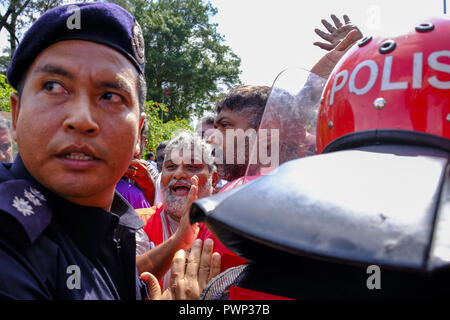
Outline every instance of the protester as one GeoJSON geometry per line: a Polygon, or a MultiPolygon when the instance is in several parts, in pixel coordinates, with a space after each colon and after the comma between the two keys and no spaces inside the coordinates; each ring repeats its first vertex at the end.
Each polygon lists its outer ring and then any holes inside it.
{"type": "MultiPolygon", "coordinates": [[[[179,249],[188,250],[193,244],[198,232],[198,224],[191,225],[188,218],[188,213],[192,202],[199,198],[210,196],[217,181],[217,173],[214,165],[210,146],[193,132],[184,131],[167,143],[161,176],[162,204],[152,209],[152,213],[144,228],[150,240],[156,247],[138,258],[138,267],[140,272],[149,271],[159,279],[163,278],[162,283],[163,291],[168,287],[170,280],[170,275],[167,271],[174,255],[179,249]],[[160,252],[158,255],[156,249],[160,252]]],[[[204,244],[212,247],[212,243],[205,239],[204,244]]],[[[219,258],[214,255],[214,261],[219,258]]]]}
{"type": "Polygon", "coordinates": [[[150,167],[146,161],[141,159],[143,153],[145,149],[146,145],[148,130],[147,122],[145,119],[141,130],[140,143],[140,149],[139,153],[135,154],[133,159],[126,173],[117,184],[116,189],[133,207],[135,209],[151,207],[154,203],[155,189],[155,180],[157,177],[156,169],[150,167]]]}
{"type": "Polygon", "coordinates": [[[216,105],[216,113],[215,124],[216,132],[210,137],[215,147],[216,164],[218,172],[220,178],[231,182],[245,175],[245,171],[248,165],[250,149],[250,139],[245,139],[243,144],[239,144],[237,138],[239,131],[245,134],[250,129],[256,130],[259,126],[271,88],[267,86],[259,86],[245,85],[233,89],[218,101],[216,105]],[[233,146],[233,150],[226,150],[229,145],[233,146]],[[244,155],[243,160],[239,161],[238,157],[244,155]]]}

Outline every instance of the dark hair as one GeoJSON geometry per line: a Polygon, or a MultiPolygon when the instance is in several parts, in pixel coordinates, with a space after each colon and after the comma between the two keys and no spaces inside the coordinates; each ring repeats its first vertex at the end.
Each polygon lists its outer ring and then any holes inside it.
{"type": "Polygon", "coordinates": [[[248,123],[250,127],[255,128],[259,126],[270,92],[271,88],[267,86],[258,86],[247,85],[234,88],[231,90],[216,103],[216,112],[219,113],[225,108],[236,112],[248,114],[248,123]]]}
{"type": "Polygon", "coordinates": [[[204,123],[211,125],[213,125],[215,120],[215,117],[212,115],[207,115],[202,118],[201,117],[201,122],[204,123]]]}
{"type": "Polygon", "coordinates": [[[169,141],[163,141],[165,142],[161,142],[160,145],[159,143],[156,149],[156,153],[157,152],[161,150],[164,150],[167,145],[169,141]]]}
{"type": "Polygon", "coordinates": [[[154,153],[150,151],[148,152],[147,152],[146,156],[146,160],[150,160],[150,158],[154,157],[154,153]]]}
{"type": "Polygon", "coordinates": [[[159,143],[156,149],[156,160],[158,169],[161,173],[162,167],[162,165],[165,157],[165,153],[164,151],[169,141],[166,141],[159,143]]]}

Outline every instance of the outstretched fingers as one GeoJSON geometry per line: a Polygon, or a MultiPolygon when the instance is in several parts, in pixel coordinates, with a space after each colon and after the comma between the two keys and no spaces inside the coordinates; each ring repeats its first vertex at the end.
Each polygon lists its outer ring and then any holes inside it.
{"type": "Polygon", "coordinates": [[[331,25],[327,20],[323,19],[321,21],[322,23],[329,32],[332,33],[337,29],[331,25]]]}
{"type": "Polygon", "coordinates": [[[343,15],[344,20],[345,24],[351,24],[350,18],[346,15],[343,15]]]}
{"type": "Polygon", "coordinates": [[[337,29],[338,27],[338,29],[341,28],[343,26],[339,19],[336,15],[332,14],[330,15],[332,16],[330,16],[334,23],[337,29]]]}

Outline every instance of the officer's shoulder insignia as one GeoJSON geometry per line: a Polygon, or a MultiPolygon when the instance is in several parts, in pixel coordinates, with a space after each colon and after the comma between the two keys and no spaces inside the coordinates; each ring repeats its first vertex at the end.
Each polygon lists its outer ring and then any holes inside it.
{"type": "MultiPolygon", "coordinates": [[[[2,215],[6,214],[13,218],[22,228],[26,235],[30,243],[33,243],[50,223],[52,214],[46,203],[47,201],[41,192],[34,186],[26,180],[10,180],[0,184],[0,214],[2,215]]],[[[0,230],[7,232],[6,228],[0,228],[0,230]]]]}
{"type": "Polygon", "coordinates": [[[135,58],[138,62],[138,63],[143,64],[145,63],[145,53],[144,40],[141,28],[138,22],[136,20],[135,22],[132,31],[132,36],[131,38],[132,46],[135,58]]]}

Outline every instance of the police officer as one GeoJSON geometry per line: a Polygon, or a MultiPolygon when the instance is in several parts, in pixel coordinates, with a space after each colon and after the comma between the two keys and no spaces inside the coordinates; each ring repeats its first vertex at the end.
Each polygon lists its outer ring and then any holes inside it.
{"type": "Polygon", "coordinates": [[[135,261],[135,231],[144,226],[128,203],[113,190],[135,155],[139,153],[139,134],[144,119],[143,104],[145,100],[144,49],[141,29],[133,16],[119,6],[109,3],[85,3],[58,7],[42,15],[27,32],[14,54],[7,73],[8,82],[18,91],[11,98],[13,135],[18,145],[19,153],[14,163],[0,165],[0,298],[23,299],[140,299],[146,296],[145,286],[138,276],[135,261]]]}

